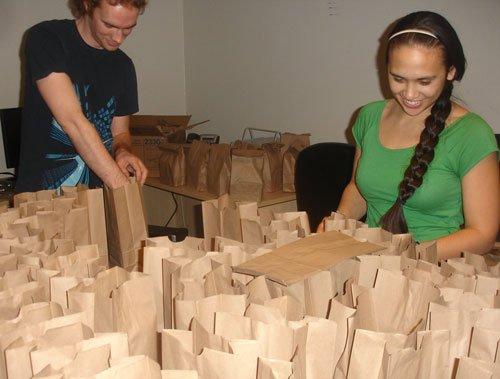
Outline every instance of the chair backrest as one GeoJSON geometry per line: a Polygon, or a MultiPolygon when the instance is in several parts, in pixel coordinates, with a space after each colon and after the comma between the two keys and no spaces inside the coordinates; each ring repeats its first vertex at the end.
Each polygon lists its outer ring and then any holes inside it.
{"type": "Polygon", "coordinates": [[[337,209],[344,189],[350,181],[352,174],[352,169],[355,151],[355,147],[345,143],[329,142],[327,143],[320,143],[312,145],[301,151],[296,162],[295,184],[298,210],[307,212],[309,219],[311,230],[316,230],[317,226],[324,216],[329,215],[332,211],[337,209]]]}
{"type": "Polygon", "coordinates": [[[6,163],[7,168],[17,168],[19,161],[22,117],[22,110],[21,106],[16,108],[12,108],[0,109],[0,119],[6,163]]]}

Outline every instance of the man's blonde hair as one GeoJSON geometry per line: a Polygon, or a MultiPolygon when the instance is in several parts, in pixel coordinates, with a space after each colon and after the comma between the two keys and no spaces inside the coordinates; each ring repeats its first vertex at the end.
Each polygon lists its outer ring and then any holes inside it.
{"type": "Polygon", "coordinates": [[[140,14],[143,12],[147,4],[148,0],[68,0],[68,7],[70,8],[71,12],[75,18],[79,18],[87,14],[91,15],[96,7],[100,5],[101,1],[107,1],[109,4],[114,5],[121,4],[125,5],[132,6],[140,10],[140,14]]]}

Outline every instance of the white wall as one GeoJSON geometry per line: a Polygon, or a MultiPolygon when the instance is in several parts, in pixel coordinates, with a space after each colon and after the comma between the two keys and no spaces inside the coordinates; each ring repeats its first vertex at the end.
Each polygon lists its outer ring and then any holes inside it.
{"type": "Polygon", "coordinates": [[[455,93],[465,101],[466,105],[489,121],[496,133],[500,132],[500,72],[497,65],[500,60],[500,1],[496,0],[307,0],[184,0],[184,29],[186,56],[186,91],[188,112],[201,119],[211,118],[211,125],[197,130],[221,134],[227,140],[239,138],[245,126],[301,132],[311,132],[313,141],[345,141],[347,129],[355,110],[365,103],[382,98],[376,62],[379,39],[388,25],[396,19],[412,11],[425,9],[437,11],[447,17],[460,35],[469,63],[465,78],[455,93]]]}
{"type": "MultiPolygon", "coordinates": [[[[184,52],[182,0],[151,0],[145,12],[139,19],[139,24],[123,45],[123,49],[134,61],[138,78],[139,104],[141,113],[166,114],[186,114],[185,95],[184,52]]],[[[72,18],[64,0],[0,0],[0,73],[1,77],[0,108],[15,107],[19,105],[20,72],[19,48],[23,34],[32,25],[40,21],[52,19],[72,18]]],[[[0,134],[0,171],[5,171],[5,158],[0,134]]]]}

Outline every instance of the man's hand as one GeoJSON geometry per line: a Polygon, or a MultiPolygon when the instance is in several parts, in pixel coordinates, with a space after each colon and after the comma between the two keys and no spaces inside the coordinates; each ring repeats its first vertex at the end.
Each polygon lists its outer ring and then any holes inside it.
{"type": "Polygon", "coordinates": [[[148,171],[144,164],[140,159],[125,148],[119,148],[115,153],[115,160],[117,164],[125,176],[129,177],[132,173],[140,184],[144,184],[147,177],[148,171]]]}

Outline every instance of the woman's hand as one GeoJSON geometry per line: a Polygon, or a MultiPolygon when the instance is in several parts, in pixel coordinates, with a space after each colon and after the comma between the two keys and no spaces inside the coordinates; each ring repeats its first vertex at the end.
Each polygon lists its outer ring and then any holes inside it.
{"type": "Polygon", "coordinates": [[[325,232],[325,228],[326,218],[329,216],[325,216],[322,220],[317,227],[316,232],[317,233],[321,233],[325,232]]]}

